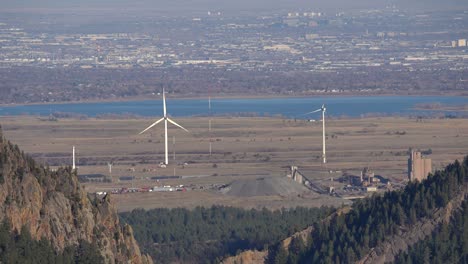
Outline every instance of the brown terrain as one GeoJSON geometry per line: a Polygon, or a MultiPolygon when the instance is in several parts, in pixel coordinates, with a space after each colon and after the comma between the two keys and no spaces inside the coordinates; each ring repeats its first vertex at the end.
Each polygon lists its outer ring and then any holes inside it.
{"type": "Polygon", "coordinates": [[[390,180],[392,188],[399,188],[405,184],[407,177],[407,152],[410,147],[432,152],[433,169],[440,168],[446,164],[465,155],[468,144],[468,119],[423,119],[393,118],[331,119],[327,123],[327,165],[321,165],[321,123],[277,118],[240,118],[218,117],[212,119],[212,131],[208,131],[208,118],[176,118],[177,122],[188,129],[190,134],[169,125],[169,166],[161,169],[158,164],[164,160],[164,143],[163,126],[156,126],[146,134],[137,134],[151,123],[153,119],[83,119],[61,119],[54,121],[30,116],[0,117],[6,136],[41,163],[48,163],[54,168],[59,165],[71,165],[72,144],[76,146],[78,175],[99,173],[112,178],[112,183],[85,183],[87,192],[108,191],[122,188],[185,185],[186,192],[161,192],[129,193],[113,195],[119,211],[126,211],[138,208],[211,206],[213,203],[248,208],[274,208],[301,206],[341,205],[348,204],[348,200],[316,193],[298,185],[285,177],[291,165],[298,166],[301,172],[316,183],[326,187],[341,188],[345,184],[332,181],[346,173],[356,175],[365,167],[369,167],[377,174],[390,180]],[[154,180],[150,177],[175,176],[179,178],[154,180]],[[134,180],[118,180],[123,176],[135,176],[134,180]],[[113,163],[111,176],[108,170],[107,162],[113,163]],[[208,153],[210,141],[213,154],[208,153]]]}

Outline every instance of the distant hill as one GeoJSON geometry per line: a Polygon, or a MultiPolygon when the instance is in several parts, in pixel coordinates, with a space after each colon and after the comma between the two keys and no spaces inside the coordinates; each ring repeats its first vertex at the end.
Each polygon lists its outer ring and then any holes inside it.
{"type": "Polygon", "coordinates": [[[56,171],[52,171],[48,168],[38,164],[31,158],[26,155],[15,145],[4,139],[0,129],[0,263],[147,263],[152,263],[151,258],[142,255],[133,235],[132,227],[125,225],[121,226],[114,205],[109,196],[99,197],[88,195],[78,182],[76,174],[70,167],[61,168],[56,171]]]}

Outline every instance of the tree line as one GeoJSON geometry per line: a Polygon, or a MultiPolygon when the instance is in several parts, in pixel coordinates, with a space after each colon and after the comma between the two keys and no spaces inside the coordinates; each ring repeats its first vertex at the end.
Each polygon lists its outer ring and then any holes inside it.
{"type": "Polygon", "coordinates": [[[150,254],[157,263],[166,263],[177,261],[184,263],[217,263],[226,256],[233,255],[247,249],[253,249],[262,250],[298,231],[302,230],[329,214],[333,210],[328,208],[297,208],[272,211],[266,209],[260,210],[253,209],[247,210],[239,208],[220,206],[212,206],[211,208],[197,207],[191,210],[181,208],[169,209],[155,209],[146,211],[142,209],[138,209],[120,214],[123,223],[128,223],[133,227],[135,237],[145,252],[150,254]]]}
{"type": "Polygon", "coordinates": [[[338,75],[334,72],[311,72],[307,66],[302,65],[297,69],[292,68],[287,70],[282,69],[275,71],[251,71],[247,69],[228,71],[224,68],[217,68],[211,67],[201,68],[189,66],[180,68],[165,67],[160,69],[155,68],[111,69],[84,69],[75,67],[65,68],[28,67],[0,68],[0,103],[63,102],[95,99],[144,98],[159,98],[152,94],[161,91],[164,86],[168,92],[174,93],[171,97],[215,94],[224,95],[292,95],[314,95],[318,91],[326,91],[339,90],[346,93],[359,93],[363,89],[371,91],[375,94],[383,94],[394,93],[405,94],[409,92],[418,94],[432,92],[461,92],[467,89],[468,82],[461,82],[460,78],[468,75],[466,68],[456,71],[448,69],[403,71],[395,71],[391,66],[365,68],[368,74],[360,74],[358,69],[342,69],[338,75]]]}

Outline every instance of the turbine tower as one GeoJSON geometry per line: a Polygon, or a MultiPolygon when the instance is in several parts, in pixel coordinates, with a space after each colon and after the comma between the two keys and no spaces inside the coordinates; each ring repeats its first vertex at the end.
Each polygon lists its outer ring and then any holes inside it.
{"type": "Polygon", "coordinates": [[[167,123],[168,121],[174,125],[186,131],[186,132],[190,132],[189,131],[174,121],[167,117],[166,104],[165,95],[165,91],[163,88],[163,117],[155,122],[145,129],[138,134],[142,134],[162,121],[164,121],[164,125],[165,129],[164,128],[165,136],[165,164],[168,165],[168,140],[167,123]]]}
{"type": "Polygon", "coordinates": [[[321,108],[322,116],[322,141],[323,151],[322,155],[323,159],[323,164],[325,164],[327,163],[326,158],[326,140],[325,135],[326,137],[325,128],[325,115],[326,109],[324,103],[321,108]]]}
{"type": "Polygon", "coordinates": [[[325,164],[327,163],[326,156],[326,140],[325,135],[326,137],[325,128],[325,115],[326,109],[324,103],[321,108],[311,112],[305,114],[305,115],[314,113],[322,111],[322,142],[323,150],[322,154],[323,164],[325,164]]]}
{"type": "Polygon", "coordinates": [[[73,146],[72,155],[72,169],[74,170],[76,169],[75,162],[75,146],[73,146]]]}

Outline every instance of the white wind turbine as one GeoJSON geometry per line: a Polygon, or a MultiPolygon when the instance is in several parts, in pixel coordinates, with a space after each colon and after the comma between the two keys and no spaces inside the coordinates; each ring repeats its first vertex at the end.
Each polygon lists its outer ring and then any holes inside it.
{"type": "Polygon", "coordinates": [[[155,122],[145,129],[138,134],[142,134],[148,130],[162,121],[164,121],[165,129],[165,164],[168,165],[168,140],[167,123],[168,121],[174,125],[186,131],[186,132],[190,132],[189,131],[169,118],[167,116],[166,106],[165,93],[164,88],[163,91],[163,117],[155,122]]]}
{"type": "Polygon", "coordinates": [[[73,146],[72,151],[72,170],[75,170],[76,169],[75,160],[75,146],[73,146]]]}
{"type": "Polygon", "coordinates": [[[322,156],[324,165],[326,162],[326,151],[325,134],[325,115],[326,109],[324,103],[321,108],[311,112],[305,114],[305,115],[315,113],[321,111],[322,113],[322,137],[323,151],[322,156]]]}

